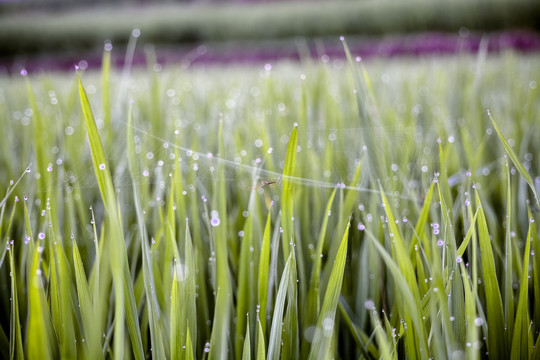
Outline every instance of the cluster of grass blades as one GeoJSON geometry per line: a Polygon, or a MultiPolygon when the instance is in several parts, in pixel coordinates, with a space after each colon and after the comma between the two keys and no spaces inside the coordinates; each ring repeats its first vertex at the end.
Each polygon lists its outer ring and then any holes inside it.
{"type": "Polygon", "coordinates": [[[0,203],[0,266],[3,315],[0,328],[2,358],[267,359],[317,359],[540,358],[540,287],[538,215],[539,157],[538,95],[539,59],[508,53],[489,59],[482,50],[476,60],[462,55],[452,60],[430,59],[419,65],[403,59],[378,65],[359,63],[344,45],[348,62],[339,59],[247,69],[222,68],[162,71],[149,53],[149,72],[120,78],[110,70],[110,46],[106,49],[102,73],[59,74],[0,79],[2,145],[0,188],[6,195],[0,203]]]}

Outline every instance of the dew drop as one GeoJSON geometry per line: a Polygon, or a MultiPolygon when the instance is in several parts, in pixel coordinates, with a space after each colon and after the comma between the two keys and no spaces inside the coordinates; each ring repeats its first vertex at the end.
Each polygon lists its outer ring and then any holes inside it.
{"type": "Polygon", "coordinates": [[[375,304],[373,300],[366,300],[364,304],[364,306],[366,309],[371,310],[375,309],[375,304]]]}
{"type": "Polygon", "coordinates": [[[323,329],[327,331],[331,331],[333,329],[334,325],[334,320],[331,318],[327,317],[322,321],[322,325],[323,329]]]}
{"type": "Polygon", "coordinates": [[[215,227],[219,226],[220,222],[220,219],[217,217],[213,217],[211,220],[211,224],[214,228],[215,227]]]}
{"type": "Polygon", "coordinates": [[[484,322],[483,318],[479,317],[477,317],[476,319],[475,317],[474,323],[476,326],[480,326],[484,324],[484,322]]]}

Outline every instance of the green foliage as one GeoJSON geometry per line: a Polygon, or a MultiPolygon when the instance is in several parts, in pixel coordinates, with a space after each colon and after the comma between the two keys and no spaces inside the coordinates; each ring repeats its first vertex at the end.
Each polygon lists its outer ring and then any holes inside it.
{"type": "Polygon", "coordinates": [[[105,54],[102,72],[79,75],[45,74],[26,79],[3,77],[0,83],[0,130],[3,136],[0,179],[0,246],[1,305],[7,314],[0,323],[0,344],[6,345],[3,356],[13,358],[168,358],[179,359],[216,358],[256,359],[337,358],[393,359],[404,358],[536,358],[540,352],[540,299],[538,209],[540,135],[537,81],[540,77],[540,58],[509,53],[478,60],[469,58],[384,61],[359,65],[347,48],[349,62],[334,58],[329,63],[273,64],[273,68],[247,67],[142,70],[121,79],[109,66],[109,53],[105,54]]]}
{"type": "Polygon", "coordinates": [[[308,2],[290,1],[275,4],[263,2],[248,5],[234,1],[216,4],[200,1],[196,4],[185,2],[149,3],[142,7],[117,2],[117,5],[101,0],[106,6],[88,6],[62,11],[36,0],[26,2],[0,2],[0,53],[17,55],[21,52],[39,52],[99,48],[105,38],[117,44],[127,42],[127,36],[134,27],[141,29],[145,41],[161,44],[186,44],[228,41],[232,39],[253,40],[256,46],[263,40],[278,40],[301,36],[311,38],[346,35],[372,35],[437,31],[457,32],[462,27],[478,32],[517,28],[527,28],[538,29],[539,3],[534,0],[453,0],[449,1],[409,0],[399,2],[387,1],[374,2],[350,0],[328,1],[317,1],[317,7],[308,2]],[[33,4],[45,7],[40,11],[16,11],[17,7],[29,7],[33,4]]]}

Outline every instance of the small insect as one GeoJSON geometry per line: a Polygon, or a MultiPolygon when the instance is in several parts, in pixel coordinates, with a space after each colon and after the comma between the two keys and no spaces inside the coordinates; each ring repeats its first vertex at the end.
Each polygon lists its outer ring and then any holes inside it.
{"type": "Polygon", "coordinates": [[[255,188],[255,190],[257,190],[266,186],[274,185],[278,183],[280,181],[280,177],[279,179],[270,181],[264,180],[260,181],[260,182],[255,188]]]}

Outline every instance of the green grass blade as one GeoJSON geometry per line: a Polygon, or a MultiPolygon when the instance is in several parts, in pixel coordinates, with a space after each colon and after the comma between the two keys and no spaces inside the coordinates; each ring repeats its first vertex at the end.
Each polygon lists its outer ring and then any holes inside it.
{"type": "MultiPolygon", "coordinates": [[[[230,281],[230,276],[228,262],[227,231],[228,228],[227,221],[226,194],[225,181],[214,181],[214,208],[217,209],[220,222],[214,229],[216,252],[217,281],[216,300],[213,325],[210,344],[209,360],[224,359],[232,355],[228,355],[227,345],[230,329],[230,321],[232,309],[232,287],[230,281]]],[[[225,151],[223,140],[223,122],[220,118],[218,134],[218,141],[219,155],[224,157],[225,151]]],[[[223,165],[220,161],[217,166],[216,173],[219,179],[225,179],[225,170],[223,165]]]]}
{"type": "Polygon", "coordinates": [[[109,244],[111,252],[118,255],[110,262],[114,281],[115,293],[115,323],[114,354],[122,359],[124,348],[124,318],[126,319],[131,340],[132,349],[137,360],[144,358],[137,312],[133,295],[133,288],[130,279],[123,233],[110,171],[90,105],[80,78],[78,78],[78,86],[81,105],[91,151],[91,155],[95,173],[103,202],[110,222],[109,231],[110,240],[109,244]]]}
{"type": "Polygon", "coordinates": [[[190,333],[189,328],[188,328],[186,336],[186,346],[185,351],[186,357],[185,355],[185,360],[191,360],[195,359],[194,354],[194,349],[193,347],[190,333]]]}
{"type": "Polygon", "coordinates": [[[331,342],[332,335],[337,327],[336,320],[336,312],[342,285],[347,255],[348,239],[350,224],[349,222],[344,233],[339,249],[332,268],[330,278],[319,315],[315,332],[309,356],[310,359],[326,359],[334,354],[337,349],[331,349],[331,342]]]}
{"type": "Polygon", "coordinates": [[[283,247],[284,259],[288,259],[291,250],[291,246],[294,242],[293,211],[293,195],[294,187],[293,180],[295,172],[297,152],[297,126],[295,126],[290,134],[285,161],[282,180],[282,197],[281,212],[283,232],[282,243],[283,241],[283,247]]]}
{"type": "Polygon", "coordinates": [[[181,313],[181,296],[179,288],[179,282],[177,274],[177,271],[174,271],[173,276],[172,288],[171,295],[171,307],[170,324],[171,328],[170,333],[170,353],[171,359],[176,360],[180,360],[184,358],[181,346],[182,342],[182,335],[181,330],[183,326],[182,322],[181,313]]]}
{"type": "MultiPolygon", "coordinates": [[[[62,327],[63,323],[62,312],[62,305],[60,299],[59,281],[58,277],[57,264],[54,258],[52,258],[50,262],[50,274],[49,278],[50,294],[50,307],[52,322],[54,328],[57,335],[58,344],[60,349],[60,356],[63,357],[67,356],[65,345],[63,341],[63,336],[62,327]]],[[[53,251],[52,242],[49,242],[49,254],[53,257],[53,251]]]]}
{"type": "MultiPolygon", "coordinates": [[[[359,195],[357,191],[351,189],[346,192],[345,201],[344,199],[343,204],[340,208],[339,228],[344,228],[347,222],[347,219],[345,215],[353,212],[356,204],[358,201],[359,195]]],[[[356,168],[353,176],[349,184],[350,187],[353,188],[357,187],[360,182],[362,171],[362,162],[359,162],[356,168]]],[[[337,248],[339,247],[336,242],[336,252],[333,254],[337,253],[337,248]]]]}
{"type": "Polygon", "coordinates": [[[513,258],[511,230],[514,225],[512,209],[512,190],[510,178],[510,171],[508,161],[506,158],[505,165],[502,171],[505,173],[506,183],[506,220],[505,243],[505,251],[504,266],[505,270],[504,277],[504,301],[505,321],[507,328],[507,334],[508,344],[512,343],[514,323],[514,315],[515,307],[513,290],[513,258]]]}
{"type": "MultiPolygon", "coordinates": [[[[417,251],[420,246],[427,259],[431,259],[431,249],[429,236],[426,236],[425,231],[429,217],[429,213],[432,203],[432,198],[436,182],[432,182],[424,200],[414,231],[415,236],[412,237],[409,246],[409,255],[415,268],[418,278],[423,279],[427,278],[420,253],[417,251]]],[[[424,295],[429,291],[428,284],[424,283],[420,281],[418,285],[419,286],[420,296],[424,295]]]]}
{"type": "Polygon", "coordinates": [[[43,273],[39,266],[40,260],[40,256],[38,250],[32,244],[29,253],[30,268],[28,275],[29,289],[28,287],[29,310],[29,317],[26,338],[26,354],[28,358],[37,359],[51,359],[55,358],[57,351],[56,347],[58,343],[51,323],[51,317],[49,307],[47,304],[46,296],[44,288],[43,273]]]}
{"type": "Polygon", "coordinates": [[[160,320],[161,316],[157,299],[155,293],[157,288],[154,281],[154,274],[152,270],[152,257],[147,243],[143,238],[142,245],[142,262],[143,264],[142,268],[146,298],[146,303],[148,312],[152,352],[152,356],[158,358],[165,358],[166,356],[160,320]]]}
{"type": "Polygon", "coordinates": [[[265,344],[264,333],[262,325],[260,321],[257,321],[257,351],[256,360],[265,360],[266,356],[266,351],[265,344]]]}
{"type": "Polygon", "coordinates": [[[242,238],[240,257],[240,261],[237,281],[238,285],[237,292],[237,307],[236,316],[237,320],[236,327],[236,358],[245,357],[245,352],[241,354],[240,350],[244,341],[244,333],[249,325],[247,322],[248,316],[252,310],[254,311],[255,300],[252,295],[254,283],[253,266],[254,261],[252,252],[253,250],[253,226],[255,206],[255,188],[253,188],[250,195],[248,210],[248,216],[244,228],[244,234],[242,238]]]}
{"type": "Polygon", "coordinates": [[[50,264],[55,264],[56,276],[58,281],[58,285],[57,289],[60,308],[59,314],[60,324],[60,328],[57,328],[57,333],[59,337],[61,357],[66,358],[75,358],[77,353],[76,346],[76,341],[73,323],[73,317],[71,305],[72,303],[72,295],[71,291],[72,283],[72,279],[71,270],[68,266],[67,258],[63,248],[62,242],[55,239],[55,244],[51,244],[51,253],[54,258],[50,264]]]}
{"type": "MultiPolygon", "coordinates": [[[[394,278],[394,281],[399,291],[399,295],[406,310],[405,318],[410,320],[414,327],[421,331],[423,326],[419,300],[415,298],[412,288],[408,286],[408,279],[407,279],[398,265],[391,256],[375,237],[371,232],[367,231],[368,236],[374,246],[379,253],[394,278]]],[[[419,349],[418,357],[427,358],[428,349],[427,344],[424,344],[424,348],[419,349]]],[[[427,338],[420,335],[418,341],[427,342],[427,338]]],[[[413,336],[408,327],[406,336],[410,337],[413,336]]],[[[409,351],[414,353],[415,349],[409,347],[409,351]]]]}
{"type": "MultiPolygon", "coordinates": [[[[449,353],[451,350],[450,346],[447,346],[448,342],[448,336],[444,336],[448,333],[445,331],[448,327],[443,324],[444,317],[448,315],[448,313],[439,312],[438,306],[441,304],[440,297],[432,291],[428,299],[430,303],[429,309],[431,324],[431,331],[430,335],[431,339],[431,354],[433,359],[438,358],[443,358],[441,359],[449,358],[449,353]]],[[[457,350],[454,354],[460,354],[457,350]]]]}
{"type": "MultiPolygon", "coordinates": [[[[532,220],[529,224],[529,228],[525,243],[525,247],[520,286],[517,311],[514,326],[514,330],[511,345],[511,359],[522,359],[529,358],[532,351],[533,345],[532,333],[530,330],[529,301],[529,289],[528,285],[529,281],[529,264],[531,243],[533,240],[532,234],[537,232],[535,224],[532,220]]],[[[533,219],[529,210],[529,219],[533,219]]]]}
{"type": "Polygon", "coordinates": [[[478,222],[478,234],[482,264],[483,280],[485,290],[487,313],[487,321],[489,325],[488,339],[487,337],[489,353],[498,358],[504,358],[507,356],[506,347],[506,337],[504,331],[505,326],[504,321],[503,309],[500,289],[498,283],[490,237],[485,216],[478,193],[476,193],[476,201],[479,207],[478,222]]]}
{"type": "MultiPolygon", "coordinates": [[[[92,293],[93,299],[100,299],[100,288],[102,285],[100,282],[100,247],[98,243],[98,238],[94,213],[92,208],[91,210],[92,214],[92,221],[91,219],[92,224],[94,239],[95,259],[92,270],[94,274],[94,279],[93,289],[92,293]]],[[[94,300],[94,310],[97,315],[98,311],[99,302],[94,300]]],[[[89,285],[90,287],[91,282],[90,280],[89,285]]]]}
{"type": "Polygon", "coordinates": [[[244,341],[243,345],[242,360],[250,360],[251,358],[251,347],[250,343],[249,324],[249,320],[247,323],[244,341]]]}
{"type": "Polygon", "coordinates": [[[46,143],[46,135],[49,129],[44,123],[42,113],[38,107],[32,87],[27,77],[26,81],[27,93],[34,119],[33,132],[33,138],[36,163],[36,170],[40,175],[37,180],[37,185],[39,189],[47,189],[38,195],[40,199],[41,203],[45,203],[51,188],[49,183],[50,177],[47,171],[48,165],[50,161],[50,155],[46,148],[50,145],[46,143]]]}
{"type": "MultiPolygon", "coordinates": [[[[195,253],[193,246],[189,225],[186,220],[185,243],[184,253],[185,259],[185,267],[187,274],[185,278],[184,293],[184,302],[186,307],[187,317],[187,322],[188,334],[194,334],[190,336],[190,343],[197,345],[197,332],[198,328],[196,300],[197,293],[196,288],[196,279],[197,265],[195,261],[195,253]]],[[[195,358],[195,353],[192,354],[195,358]]]]}
{"type": "MultiPolygon", "coordinates": [[[[540,322],[540,276],[537,274],[540,274],[540,261],[537,256],[536,255],[532,257],[533,268],[532,266],[533,276],[532,275],[534,302],[531,306],[534,308],[534,324],[536,324],[536,330],[535,335],[540,332],[539,326],[540,322]]],[[[539,232],[531,231],[532,240],[531,249],[531,255],[540,253],[540,241],[538,233],[539,232]]],[[[533,226],[536,227],[536,224],[533,226]]],[[[538,344],[535,345],[538,347],[538,344]]]]}
{"type": "MultiPolygon", "coordinates": [[[[435,184],[435,182],[432,182],[429,189],[427,193],[415,227],[415,233],[419,242],[421,242],[426,252],[426,255],[429,259],[429,249],[430,249],[428,237],[424,236],[427,222],[429,217],[429,212],[433,195],[435,184]]],[[[411,249],[413,249],[416,242],[412,241],[411,244],[411,249]]]]}
{"type": "Polygon", "coordinates": [[[11,290],[11,307],[10,330],[10,359],[24,360],[23,343],[20,320],[19,303],[19,298],[17,288],[17,279],[18,275],[13,252],[13,247],[9,254],[11,276],[10,280],[11,290]]]}
{"type": "MultiPolygon", "coordinates": [[[[444,262],[448,272],[459,273],[458,264],[456,238],[453,226],[453,217],[451,193],[446,172],[447,164],[447,156],[449,152],[445,152],[439,142],[440,165],[441,169],[437,184],[439,199],[440,203],[444,242],[446,245],[444,262]]],[[[448,313],[454,317],[451,329],[446,316],[441,320],[442,324],[447,327],[445,332],[447,337],[447,347],[451,349],[461,349],[466,340],[465,306],[462,280],[460,276],[451,277],[451,281],[443,280],[441,275],[441,283],[445,285],[440,288],[446,288],[449,294],[448,299],[440,299],[441,312],[444,314],[448,300],[448,313]]]]}
{"type": "Polygon", "coordinates": [[[341,39],[349,66],[353,74],[353,79],[356,87],[357,101],[358,110],[361,120],[364,125],[369,124],[370,120],[366,107],[366,96],[363,84],[355,62],[350,51],[347,43],[343,36],[341,39]]]}
{"type": "Polygon", "coordinates": [[[530,358],[534,360],[539,360],[540,358],[540,334],[539,334],[535,343],[533,351],[530,358]]]}
{"type": "Polygon", "coordinates": [[[258,303],[259,309],[258,318],[260,323],[259,325],[262,331],[263,337],[262,339],[264,343],[264,335],[266,331],[266,319],[268,296],[268,283],[270,275],[269,267],[270,263],[270,253],[271,231],[271,209],[269,209],[264,230],[259,263],[258,280],[258,303]]]}
{"type": "Polygon", "coordinates": [[[500,130],[497,124],[491,115],[491,114],[488,110],[488,115],[496,131],[499,138],[503,144],[505,149],[517,170],[530,187],[534,195],[537,205],[540,205],[540,200],[537,193],[535,185],[530,175],[525,168],[519,159],[518,155],[514,151],[500,130]]]}
{"type": "Polygon", "coordinates": [[[281,359],[295,359],[299,358],[298,307],[298,281],[296,257],[296,248],[291,252],[292,258],[290,269],[290,278],[288,283],[287,296],[287,306],[283,323],[283,327],[284,329],[282,337],[282,352],[281,359]]]}
{"type": "Polygon", "coordinates": [[[73,241],[73,260],[78,299],[81,316],[83,335],[85,339],[85,354],[88,359],[100,359],[104,357],[101,350],[100,334],[100,330],[95,320],[94,306],[90,290],[82,261],[76,241],[73,241]]]}
{"type": "Polygon", "coordinates": [[[339,306],[341,314],[348,327],[350,330],[359,351],[361,355],[368,359],[370,358],[369,352],[373,358],[379,358],[380,356],[377,349],[372,342],[368,345],[369,340],[369,336],[361,329],[355,324],[359,323],[354,319],[354,315],[350,307],[347,303],[343,296],[341,296],[338,306],[339,306]]]}
{"type": "MultiPolygon", "coordinates": [[[[164,356],[165,351],[163,347],[162,335],[158,319],[158,305],[156,297],[154,279],[148,246],[148,239],[146,227],[142,209],[138,184],[134,180],[133,185],[133,195],[137,220],[141,241],[143,268],[142,272],[146,297],[150,319],[150,333],[152,341],[152,346],[156,347],[156,355],[164,356]]],[[[135,155],[134,132],[133,118],[132,114],[133,102],[131,102],[128,112],[127,137],[127,150],[129,170],[132,179],[136,179],[139,172],[139,165],[135,155]]],[[[179,330],[177,326],[171,329],[170,339],[171,341],[170,356],[173,358],[181,358],[180,354],[175,352],[179,349],[175,346],[181,343],[181,333],[174,333],[179,330]]],[[[177,313],[175,305],[178,300],[175,289],[178,285],[173,279],[171,299],[171,324],[177,320],[177,313]]]]}
{"type": "Polygon", "coordinates": [[[7,200],[20,182],[26,174],[30,171],[30,165],[31,167],[32,163],[30,163],[25,170],[19,177],[15,183],[11,186],[4,197],[0,202],[0,207],[3,207],[7,200]]]}
{"type": "MultiPolygon", "coordinates": [[[[451,149],[449,150],[445,149],[440,141],[439,143],[439,154],[440,172],[439,172],[437,184],[439,192],[439,196],[441,200],[441,206],[445,206],[445,209],[442,209],[444,213],[443,221],[446,217],[446,219],[453,220],[452,201],[451,191],[448,180],[447,170],[449,166],[448,161],[449,154],[451,154],[451,149]]],[[[451,240],[453,243],[454,241],[452,238],[451,240]]]]}
{"type": "Polygon", "coordinates": [[[471,223],[464,239],[457,250],[457,255],[458,257],[462,257],[465,252],[467,248],[471,238],[475,230],[476,222],[478,213],[478,209],[477,209],[472,219],[471,223]]]}
{"type": "Polygon", "coordinates": [[[461,283],[447,277],[447,274],[452,268],[455,272],[453,264],[458,264],[457,261],[447,265],[443,266],[443,261],[450,256],[445,256],[446,248],[441,252],[438,242],[432,241],[430,246],[432,246],[430,263],[431,277],[429,297],[425,296],[431,301],[431,315],[438,319],[431,319],[436,323],[431,326],[441,327],[440,332],[442,339],[437,339],[436,345],[434,346],[435,350],[433,355],[437,356],[441,351],[446,350],[446,356],[450,357],[455,351],[459,351],[463,344],[456,342],[456,328],[455,321],[450,321],[451,314],[454,318],[461,316],[461,322],[464,323],[464,312],[458,312],[454,315],[452,307],[452,296],[465,296],[452,293],[453,287],[463,286],[461,283]]]}
{"type": "Polygon", "coordinates": [[[187,345],[187,334],[195,334],[193,341],[191,335],[189,341],[191,344],[196,343],[197,333],[196,290],[196,270],[193,247],[188,223],[186,221],[185,246],[184,260],[183,265],[177,250],[175,247],[175,261],[174,276],[172,286],[171,315],[171,323],[170,348],[171,356],[176,359],[184,359],[184,353],[186,358],[195,356],[192,346],[191,354],[188,353],[187,345]],[[183,346],[186,346],[184,351],[183,346]]]}
{"type": "MultiPolygon", "coordinates": [[[[0,256],[0,269],[4,263],[6,253],[7,253],[10,248],[9,244],[12,240],[9,240],[9,236],[7,236],[7,240],[5,245],[1,251],[0,256]]],[[[14,223],[14,218],[17,206],[13,206],[11,213],[9,217],[8,224],[6,230],[5,229],[6,234],[10,234],[11,228],[14,223]]],[[[3,213],[5,209],[5,206],[2,206],[2,209],[0,213],[0,237],[1,239],[2,233],[3,213]]],[[[15,201],[16,205],[17,201],[15,201]]]]}
{"type": "MultiPolygon", "coordinates": [[[[187,308],[188,330],[191,335],[191,344],[197,344],[197,309],[195,299],[197,295],[196,284],[197,280],[196,278],[197,266],[195,259],[195,252],[193,249],[193,243],[191,239],[191,235],[187,221],[186,224],[186,233],[184,253],[185,258],[187,275],[186,282],[185,291],[187,299],[187,308]]],[[[194,352],[192,356],[196,356],[194,352]]]]}
{"type": "MultiPolygon", "coordinates": [[[[419,291],[413,266],[399,230],[396,224],[394,216],[386,196],[381,185],[380,187],[382,200],[388,221],[388,226],[393,247],[395,250],[396,259],[402,274],[408,285],[415,302],[416,309],[415,314],[420,314],[420,310],[419,306],[420,302],[419,291]]],[[[423,321],[417,319],[413,321],[413,325],[419,327],[410,332],[406,340],[409,344],[408,349],[411,353],[410,356],[425,356],[428,350],[423,321]]]]}
{"type": "Polygon", "coordinates": [[[478,340],[478,328],[475,323],[476,317],[476,312],[475,303],[477,296],[473,289],[470,285],[470,280],[468,277],[468,273],[463,262],[460,262],[460,270],[462,278],[464,288],[465,302],[465,311],[467,324],[472,324],[467,327],[467,336],[466,334],[467,343],[474,345],[467,347],[467,359],[479,359],[479,350],[476,345],[478,340]]]}
{"type": "Polygon", "coordinates": [[[355,88],[355,98],[361,125],[365,129],[362,132],[362,142],[367,145],[368,153],[367,171],[374,183],[378,180],[384,179],[387,170],[386,161],[384,154],[386,150],[375,140],[384,135],[376,133],[376,122],[368,111],[368,101],[369,97],[365,89],[367,85],[368,91],[372,91],[368,73],[363,68],[363,76],[359,75],[356,58],[354,59],[344,38],[342,36],[341,39],[349,66],[351,70],[355,88]]]}
{"type": "Polygon", "coordinates": [[[307,296],[305,308],[304,327],[305,328],[316,325],[317,319],[319,313],[320,307],[319,282],[320,282],[321,266],[322,261],[321,257],[326,236],[328,221],[331,213],[331,209],[337,190],[337,188],[333,190],[327,203],[319,236],[316,249],[313,255],[313,263],[309,290],[307,296]]]}
{"type": "MultiPolygon", "coordinates": [[[[317,286],[321,289],[325,289],[328,283],[330,276],[332,267],[328,265],[333,263],[339,249],[341,236],[341,229],[345,228],[348,221],[348,214],[353,214],[359,198],[358,192],[352,189],[359,185],[362,171],[362,162],[359,162],[357,165],[353,176],[349,183],[350,190],[340,192],[340,197],[338,209],[337,225],[335,227],[335,240],[331,241],[328,247],[328,252],[324,256],[326,259],[326,264],[323,270],[321,277],[317,286]]],[[[327,218],[330,214],[330,208],[325,214],[327,218]]],[[[319,260],[321,253],[318,253],[319,260]]],[[[317,257],[314,261],[318,262],[317,257]]]]}
{"type": "MultiPolygon", "coordinates": [[[[171,185],[166,206],[166,213],[160,212],[160,220],[161,228],[164,234],[164,248],[159,252],[161,268],[161,274],[160,279],[163,285],[161,286],[165,289],[170,289],[172,286],[172,279],[173,275],[171,270],[174,265],[174,259],[179,259],[178,254],[177,235],[177,231],[175,207],[175,187],[171,185]]],[[[159,298],[158,304],[162,304],[164,312],[168,313],[170,308],[170,297],[161,295],[165,292],[162,291],[159,298]]]]}
{"type": "Polygon", "coordinates": [[[376,310],[369,310],[374,329],[375,335],[380,353],[381,354],[380,359],[391,360],[397,359],[397,355],[394,349],[392,342],[383,328],[381,322],[379,318],[376,310]]]}
{"type": "Polygon", "coordinates": [[[417,290],[417,285],[412,264],[402,238],[400,231],[396,225],[394,216],[387,198],[381,186],[380,188],[382,201],[388,220],[388,225],[392,242],[397,258],[397,262],[402,271],[413,294],[415,294],[417,290]]]}
{"type": "Polygon", "coordinates": [[[112,218],[117,217],[117,209],[112,180],[106,157],[103,148],[101,140],[94,118],[90,104],[80,78],[79,76],[78,81],[78,86],[80,99],[84,121],[87,132],[91,153],[94,170],[97,180],[99,189],[106,208],[109,214],[112,218]]]}
{"type": "Polygon", "coordinates": [[[290,280],[290,275],[293,255],[290,254],[282,274],[275,301],[274,302],[274,312],[273,312],[271,328],[268,343],[268,349],[267,358],[271,360],[275,360],[280,358],[280,353],[282,345],[282,336],[283,316],[286,298],[290,280]]]}

